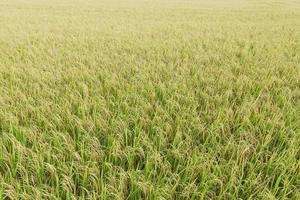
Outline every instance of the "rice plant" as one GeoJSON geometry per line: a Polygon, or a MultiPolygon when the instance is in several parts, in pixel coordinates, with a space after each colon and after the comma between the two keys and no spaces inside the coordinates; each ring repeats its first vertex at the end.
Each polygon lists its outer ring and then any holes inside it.
{"type": "Polygon", "coordinates": [[[300,199],[300,1],[291,0],[106,0],[0,0],[0,199],[166,199],[300,199]]]}

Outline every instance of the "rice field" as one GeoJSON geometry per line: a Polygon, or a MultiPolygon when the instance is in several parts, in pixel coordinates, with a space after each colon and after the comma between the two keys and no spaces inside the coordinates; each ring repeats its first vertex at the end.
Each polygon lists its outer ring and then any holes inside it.
{"type": "Polygon", "coordinates": [[[10,200],[61,199],[71,200],[80,199],[148,199],[152,200],[191,199],[300,199],[300,1],[294,0],[0,0],[0,199],[10,200]]]}

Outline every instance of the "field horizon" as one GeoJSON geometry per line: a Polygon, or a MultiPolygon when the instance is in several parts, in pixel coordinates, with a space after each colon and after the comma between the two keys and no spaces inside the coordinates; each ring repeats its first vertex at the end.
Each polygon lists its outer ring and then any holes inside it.
{"type": "Polygon", "coordinates": [[[0,199],[185,199],[300,199],[300,2],[295,0],[145,0],[0,0],[0,199]]]}

